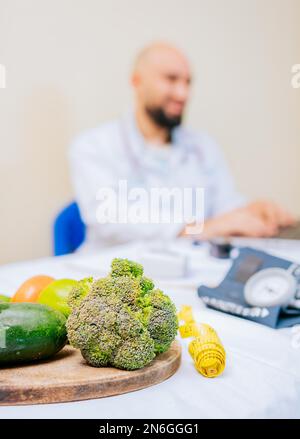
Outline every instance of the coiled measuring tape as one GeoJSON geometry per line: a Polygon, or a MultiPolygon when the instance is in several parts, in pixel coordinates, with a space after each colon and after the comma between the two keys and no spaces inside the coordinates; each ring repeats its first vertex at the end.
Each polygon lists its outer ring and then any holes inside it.
{"type": "Polygon", "coordinates": [[[223,346],[215,330],[210,326],[206,324],[198,324],[194,319],[192,307],[184,305],[178,313],[178,319],[185,323],[179,327],[179,332],[182,338],[193,338],[193,340],[189,343],[188,350],[194,361],[195,366],[199,373],[206,377],[211,378],[217,377],[224,371],[226,363],[226,354],[223,346]]]}

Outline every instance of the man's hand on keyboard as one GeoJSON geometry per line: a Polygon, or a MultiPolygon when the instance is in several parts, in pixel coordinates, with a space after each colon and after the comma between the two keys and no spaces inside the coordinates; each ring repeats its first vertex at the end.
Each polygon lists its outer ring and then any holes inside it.
{"type": "MultiPolygon", "coordinates": [[[[255,238],[272,237],[277,235],[280,228],[291,226],[296,222],[293,216],[275,203],[267,201],[256,201],[246,206],[239,208],[205,221],[202,233],[199,235],[199,239],[207,240],[216,237],[220,237],[239,236],[255,238]]],[[[183,232],[183,235],[188,235],[188,232],[183,232]]]]}

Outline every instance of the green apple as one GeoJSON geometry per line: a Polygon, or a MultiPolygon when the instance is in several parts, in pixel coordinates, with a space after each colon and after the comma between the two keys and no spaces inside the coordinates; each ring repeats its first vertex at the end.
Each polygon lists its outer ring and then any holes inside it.
{"type": "Polygon", "coordinates": [[[38,299],[38,303],[44,304],[49,306],[63,313],[67,318],[71,311],[71,310],[67,303],[68,297],[70,292],[78,283],[78,281],[70,279],[60,279],[52,282],[41,292],[38,299]]]}

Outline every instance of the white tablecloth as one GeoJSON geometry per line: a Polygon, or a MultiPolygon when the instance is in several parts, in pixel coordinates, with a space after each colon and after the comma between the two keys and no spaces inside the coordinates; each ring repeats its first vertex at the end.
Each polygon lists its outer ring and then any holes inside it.
{"type": "MultiPolygon", "coordinates": [[[[192,305],[198,320],[212,325],[217,331],[225,347],[227,355],[227,362],[224,374],[216,379],[206,379],[195,370],[192,361],[187,352],[187,342],[180,340],[183,350],[181,367],[174,376],[162,383],[136,392],[102,399],[59,404],[11,407],[0,407],[0,418],[158,418],[300,418],[300,350],[292,342],[295,337],[291,329],[278,331],[250,322],[214,311],[206,309],[196,294],[196,288],[199,283],[218,284],[228,269],[229,262],[216,260],[208,256],[205,248],[182,249],[187,252],[190,261],[191,273],[188,278],[163,280],[156,282],[172,298],[178,307],[184,304],[192,305]]],[[[47,274],[59,278],[71,277],[77,279],[90,275],[101,276],[105,274],[113,257],[128,257],[138,259],[139,251],[137,246],[126,246],[117,248],[102,250],[98,254],[88,255],[80,254],[55,258],[49,258],[7,265],[0,267],[0,294],[12,294],[25,279],[36,274],[47,274]]],[[[292,259],[300,260],[300,252],[292,259]]]]}

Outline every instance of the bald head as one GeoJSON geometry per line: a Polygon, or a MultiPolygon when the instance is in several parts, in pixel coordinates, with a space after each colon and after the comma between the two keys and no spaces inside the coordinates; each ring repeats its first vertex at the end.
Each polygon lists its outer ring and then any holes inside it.
{"type": "Polygon", "coordinates": [[[188,98],[191,78],[190,66],[185,54],[175,47],[166,43],[158,42],[148,46],[141,50],[136,59],[134,64],[132,76],[132,82],[135,92],[137,105],[138,109],[146,111],[151,118],[159,125],[171,128],[179,124],[188,98]]]}
{"type": "Polygon", "coordinates": [[[177,62],[188,69],[189,69],[189,64],[187,58],[184,53],[174,46],[170,44],[162,42],[157,42],[143,48],[138,54],[135,61],[134,67],[134,71],[142,71],[152,67],[160,63],[165,62],[177,62]]]}

